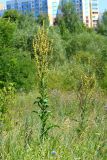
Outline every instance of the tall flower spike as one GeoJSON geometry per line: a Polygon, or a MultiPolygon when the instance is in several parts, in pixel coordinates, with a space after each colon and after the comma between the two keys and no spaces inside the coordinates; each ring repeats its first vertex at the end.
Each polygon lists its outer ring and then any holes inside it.
{"type": "Polygon", "coordinates": [[[36,103],[38,104],[40,110],[38,111],[38,115],[41,121],[41,125],[40,140],[43,141],[46,137],[48,135],[48,131],[52,128],[53,128],[53,125],[50,126],[47,124],[50,111],[48,111],[49,106],[48,103],[47,85],[47,75],[49,59],[50,55],[49,55],[52,51],[52,44],[48,37],[47,30],[45,30],[44,26],[43,26],[38,29],[38,32],[34,39],[33,44],[33,45],[35,56],[36,63],[38,75],[38,84],[39,92],[40,96],[38,97],[37,98],[35,102],[36,103]]]}

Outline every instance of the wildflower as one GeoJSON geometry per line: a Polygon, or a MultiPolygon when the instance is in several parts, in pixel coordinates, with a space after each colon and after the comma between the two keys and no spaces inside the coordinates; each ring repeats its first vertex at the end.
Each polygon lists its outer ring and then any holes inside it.
{"type": "Polygon", "coordinates": [[[56,151],[53,150],[51,153],[53,156],[56,155],[56,151]]]}

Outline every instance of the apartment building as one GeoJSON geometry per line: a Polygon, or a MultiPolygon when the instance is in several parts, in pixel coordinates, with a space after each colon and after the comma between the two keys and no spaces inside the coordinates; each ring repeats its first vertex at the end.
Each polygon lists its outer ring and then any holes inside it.
{"type": "Polygon", "coordinates": [[[91,11],[90,10],[91,14],[91,20],[92,22],[91,27],[96,27],[98,23],[99,15],[99,7],[98,0],[92,0],[90,5],[91,11]]]}
{"type": "Polygon", "coordinates": [[[99,15],[99,7],[98,0],[73,0],[75,4],[76,11],[80,17],[80,18],[84,23],[86,26],[91,27],[96,27],[98,23],[99,15]]]}
{"type": "Polygon", "coordinates": [[[36,18],[38,16],[42,13],[43,14],[48,14],[50,22],[50,26],[51,25],[53,24],[55,19],[57,15],[57,14],[61,14],[61,12],[59,12],[59,5],[60,5],[64,4],[62,2],[66,3],[67,2],[73,2],[74,5],[77,13],[82,21],[89,27],[96,27],[98,21],[99,11],[98,4],[98,0],[8,0],[6,4],[8,10],[11,9],[15,9],[21,11],[23,13],[27,13],[32,12],[36,18]]]}
{"type": "Polygon", "coordinates": [[[48,0],[48,14],[51,26],[53,24],[56,17],[58,13],[59,3],[60,5],[60,0],[48,0]]]}
{"type": "Polygon", "coordinates": [[[24,13],[26,12],[28,13],[28,12],[31,12],[31,9],[33,9],[33,7],[32,7],[33,5],[32,4],[33,3],[33,0],[11,0],[6,2],[6,7],[7,7],[7,10],[14,9],[20,11],[24,13]],[[32,7],[32,8],[31,7],[32,7]]]}
{"type": "Polygon", "coordinates": [[[81,21],[83,21],[84,24],[89,27],[96,27],[98,23],[99,15],[99,5],[98,0],[61,0],[61,2],[64,2],[59,4],[63,4],[67,2],[72,2],[74,5],[76,12],[78,15],[81,21]]]}
{"type": "Polygon", "coordinates": [[[6,4],[7,10],[11,9],[15,9],[22,12],[23,13],[27,13],[32,12],[36,18],[38,16],[41,14],[48,14],[50,22],[51,26],[52,25],[55,17],[56,17],[58,9],[59,3],[60,0],[10,0],[6,2],[6,4]]]}
{"type": "Polygon", "coordinates": [[[61,0],[64,2],[72,2],[74,4],[76,12],[79,16],[80,18],[80,20],[82,20],[86,26],[91,27],[96,27],[98,23],[99,15],[99,7],[98,0],[61,0]]]}

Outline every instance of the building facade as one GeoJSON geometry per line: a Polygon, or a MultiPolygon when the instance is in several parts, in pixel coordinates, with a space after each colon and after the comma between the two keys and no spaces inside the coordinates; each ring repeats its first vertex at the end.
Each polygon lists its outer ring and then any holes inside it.
{"type": "Polygon", "coordinates": [[[55,17],[56,17],[58,9],[59,3],[60,0],[10,0],[6,2],[6,6],[7,10],[14,9],[22,12],[23,13],[30,13],[30,12],[34,14],[35,17],[39,16],[41,14],[48,14],[50,22],[51,26],[52,25],[55,17]]]}
{"type": "Polygon", "coordinates": [[[4,6],[1,2],[0,4],[0,17],[3,15],[4,11],[4,6]]]}
{"type": "Polygon", "coordinates": [[[99,7],[98,0],[61,0],[64,2],[62,3],[71,2],[74,4],[75,10],[78,15],[80,19],[81,20],[82,20],[85,25],[89,27],[96,27],[98,23],[99,15],[99,7]]]}
{"type": "Polygon", "coordinates": [[[4,6],[1,2],[0,4],[0,10],[3,10],[4,8],[4,6]]]}
{"type": "Polygon", "coordinates": [[[98,0],[8,0],[6,4],[8,10],[11,9],[15,9],[21,11],[23,13],[27,13],[32,12],[36,18],[38,16],[41,14],[48,14],[50,22],[50,26],[51,25],[53,24],[55,19],[57,15],[58,14],[60,13],[58,8],[62,3],[62,2],[66,3],[67,2],[73,2],[74,5],[77,13],[82,21],[84,22],[86,26],[91,27],[96,27],[98,21],[99,11],[98,4],[98,0]]]}
{"type": "Polygon", "coordinates": [[[92,0],[91,5],[91,18],[92,22],[91,26],[94,27],[96,27],[98,23],[99,17],[99,5],[98,0],[92,0]]]}
{"type": "Polygon", "coordinates": [[[33,0],[11,0],[6,2],[6,8],[7,8],[7,10],[14,9],[23,12],[24,14],[25,12],[31,12],[31,9],[33,9],[32,5],[33,6],[33,0]],[[32,7],[32,8],[31,7],[32,7]]]}
{"type": "Polygon", "coordinates": [[[60,5],[60,0],[48,0],[48,14],[51,26],[53,24],[56,17],[58,13],[59,3],[60,5]]]}
{"type": "Polygon", "coordinates": [[[86,0],[88,1],[83,0],[82,4],[83,10],[82,8],[83,12],[83,22],[87,25],[85,26],[92,27],[96,27],[98,23],[99,15],[99,7],[98,0],[86,0]]]}
{"type": "MultiPolygon", "coordinates": [[[[98,0],[69,0],[70,1],[68,2],[73,2],[73,3],[75,7],[76,12],[79,16],[82,21],[83,21],[86,26],[91,27],[96,27],[98,23],[99,15],[99,5],[98,0]]],[[[69,1],[67,0],[65,0],[67,1],[69,1]]]]}

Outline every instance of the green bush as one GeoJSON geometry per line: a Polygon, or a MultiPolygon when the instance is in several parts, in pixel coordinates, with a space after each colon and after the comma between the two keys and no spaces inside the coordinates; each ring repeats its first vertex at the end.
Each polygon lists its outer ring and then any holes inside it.
{"type": "Polygon", "coordinates": [[[2,54],[0,58],[0,77],[1,81],[5,82],[11,82],[15,84],[16,89],[20,89],[21,88],[25,90],[31,90],[35,83],[35,79],[36,75],[35,70],[35,66],[31,58],[29,53],[23,52],[23,54],[17,50],[15,49],[9,48],[5,48],[7,49],[2,50],[2,54]]]}

